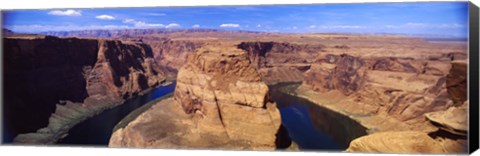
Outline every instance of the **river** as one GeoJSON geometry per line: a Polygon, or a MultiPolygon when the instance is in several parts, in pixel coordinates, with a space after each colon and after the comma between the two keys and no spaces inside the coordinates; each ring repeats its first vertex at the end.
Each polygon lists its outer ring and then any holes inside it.
{"type": "Polygon", "coordinates": [[[146,94],[139,96],[133,98],[128,100],[122,104],[112,109],[107,110],[103,112],[76,125],[69,130],[68,136],[58,141],[57,144],[79,145],[86,146],[107,146],[113,129],[115,125],[131,112],[149,102],[173,92],[175,88],[175,82],[168,85],[159,87],[154,89],[146,94]]]}
{"type": "MultiPolygon", "coordinates": [[[[343,150],[347,148],[350,141],[358,137],[366,134],[364,128],[356,122],[338,113],[333,112],[301,98],[284,93],[286,86],[291,92],[297,84],[285,83],[272,86],[270,86],[273,100],[276,101],[282,117],[282,123],[287,130],[290,137],[302,150],[343,150]]],[[[131,112],[143,105],[151,101],[173,92],[175,87],[175,83],[154,89],[150,93],[128,100],[123,104],[113,109],[108,110],[81,123],[73,127],[69,132],[68,136],[56,143],[62,145],[102,146],[107,146],[114,127],[120,121],[131,112]]]]}
{"type": "Polygon", "coordinates": [[[272,99],[276,102],[282,117],[282,124],[287,130],[291,139],[298,145],[300,149],[307,150],[318,150],[341,151],[345,150],[353,139],[366,135],[366,128],[355,121],[339,113],[334,112],[302,98],[288,94],[288,92],[292,93],[301,83],[282,83],[276,85],[270,86],[270,92],[272,99]]]}

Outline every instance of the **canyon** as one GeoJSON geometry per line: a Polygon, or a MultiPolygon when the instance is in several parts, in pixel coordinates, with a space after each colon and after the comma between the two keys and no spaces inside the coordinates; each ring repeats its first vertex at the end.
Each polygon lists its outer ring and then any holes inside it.
{"type": "Polygon", "coordinates": [[[281,148],[283,143],[289,145],[288,138],[281,129],[281,123],[280,114],[274,102],[270,101],[268,94],[268,87],[261,79],[256,70],[247,58],[247,54],[238,49],[220,49],[221,45],[209,45],[203,47],[196,52],[189,54],[186,62],[178,72],[177,83],[174,93],[174,97],[163,100],[157,103],[125,127],[114,132],[108,147],[142,147],[165,148],[191,148],[236,149],[270,150],[281,148]],[[163,122],[158,122],[159,118],[163,122]]]}
{"type": "MultiPolygon", "coordinates": [[[[326,131],[347,146],[345,150],[351,152],[422,153],[466,153],[468,99],[466,90],[467,82],[467,46],[465,42],[432,42],[425,39],[391,35],[340,34],[292,34],[210,30],[206,29],[172,30],[139,29],[135,30],[96,30],[69,32],[48,32],[44,34],[61,37],[37,35],[12,35],[4,38],[5,56],[5,82],[7,102],[19,104],[6,106],[8,112],[23,112],[7,114],[8,118],[32,128],[21,130],[24,134],[45,126],[61,129],[58,123],[71,115],[97,107],[105,109],[156,86],[167,80],[177,80],[173,96],[159,101],[123,127],[115,131],[110,140],[109,147],[249,149],[262,150],[284,149],[292,144],[283,126],[279,110],[270,95],[272,85],[283,83],[300,83],[299,87],[292,90],[289,94],[310,101],[317,106],[308,108],[309,114],[315,114],[318,106],[353,120],[352,126],[366,128],[366,133],[331,129],[326,131]],[[26,119],[24,111],[30,114],[40,116],[26,119]],[[338,134],[347,131],[350,135],[338,134]]],[[[19,142],[28,142],[32,140],[46,140],[36,134],[53,134],[51,128],[46,128],[15,138],[19,142]]],[[[312,123],[325,123],[324,115],[312,115],[312,123]]],[[[61,138],[64,133],[58,133],[54,138],[61,138]]]]}
{"type": "Polygon", "coordinates": [[[450,53],[442,54],[434,53],[441,56],[420,57],[413,55],[409,58],[399,58],[379,56],[367,57],[350,53],[341,55],[329,54],[321,56],[318,63],[314,65],[305,73],[306,77],[302,84],[297,90],[297,94],[356,120],[369,130],[370,135],[358,138],[352,141],[347,151],[354,152],[410,153],[465,153],[467,150],[466,146],[467,122],[466,110],[468,106],[466,99],[466,85],[467,67],[464,58],[453,57],[450,53]]]}
{"type": "Polygon", "coordinates": [[[4,64],[5,103],[4,107],[5,117],[5,126],[13,132],[22,133],[13,140],[19,143],[52,143],[65,135],[64,131],[78,122],[105,109],[112,107],[131,97],[136,96],[148,89],[159,85],[165,81],[165,75],[156,64],[150,47],[146,44],[133,42],[124,42],[116,40],[68,38],[60,38],[49,36],[33,35],[17,35],[4,38],[4,64]]]}

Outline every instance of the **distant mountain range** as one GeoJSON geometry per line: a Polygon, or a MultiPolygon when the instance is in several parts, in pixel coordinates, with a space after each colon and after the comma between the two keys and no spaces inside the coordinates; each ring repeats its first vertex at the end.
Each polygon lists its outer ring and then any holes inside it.
{"type": "Polygon", "coordinates": [[[2,34],[5,35],[11,35],[16,34],[14,32],[8,29],[2,28],[2,34]]]}
{"type": "MultiPolygon", "coordinates": [[[[234,34],[243,35],[269,35],[282,34],[282,33],[250,31],[238,30],[229,30],[207,29],[122,29],[118,30],[90,30],[68,31],[55,31],[41,32],[37,34],[56,36],[63,37],[69,36],[82,37],[114,38],[121,38],[137,36],[156,35],[164,35],[187,34],[191,33],[194,37],[196,32],[201,34],[208,33],[214,33],[220,35],[230,35],[234,34]]],[[[377,35],[389,35],[409,37],[420,38],[424,39],[428,41],[466,41],[469,39],[466,37],[452,36],[448,35],[426,34],[409,34],[387,33],[354,33],[354,34],[377,35]]],[[[22,33],[17,33],[7,29],[2,28],[3,35],[24,34],[22,33]]]]}
{"type": "MultiPolygon", "coordinates": [[[[454,36],[450,35],[446,35],[430,34],[391,34],[394,35],[409,37],[421,38],[426,40],[429,41],[468,41],[468,37],[454,36]]],[[[383,33],[386,34],[388,33],[383,33]]]]}
{"type": "Polygon", "coordinates": [[[239,30],[231,31],[226,30],[208,29],[122,29],[120,30],[88,30],[74,31],[42,32],[40,34],[56,36],[66,36],[89,37],[101,37],[105,38],[118,37],[134,36],[155,35],[169,35],[177,33],[183,33],[181,34],[190,33],[232,33],[255,34],[259,34],[257,35],[263,34],[263,35],[272,33],[261,32],[249,31],[237,31],[239,30]]]}

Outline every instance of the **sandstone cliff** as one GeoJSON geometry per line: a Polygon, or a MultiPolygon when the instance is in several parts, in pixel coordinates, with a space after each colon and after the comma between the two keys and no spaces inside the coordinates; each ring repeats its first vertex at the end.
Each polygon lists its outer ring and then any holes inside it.
{"type": "Polygon", "coordinates": [[[283,42],[276,42],[272,41],[268,42],[257,41],[255,42],[242,42],[237,45],[238,48],[246,51],[250,60],[254,66],[258,69],[263,81],[269,84],[273,84],[281,82],[300,82],[304,79],[303,72],[308,70],[318,54],[324,51],[325,46],[321,44],[302,44],[283,42]]]}
{"type": "Polygon", "coordinates": [[[274,42],[241,42],[237,47],[244,50],[248,53],[249,58],[254,66],[258,68],[265,67],[269,67],[281,65],[290,64],[310,63],[314,61],[316,55],[323,50],[326,46],[319,44],[312,44],[314,45],[306,44],[302,44],[274,42]]]}
{"type": "Polygon", "coordinates": [[[154,57],[158,64],[162,67],[162,71],[163,71],[169,74],[169,76],[175,78],[178,71],[186,62],[188,54],[193,52],[197,49],[201,47],[202,42],[192,41],[173,40],[169,39],[165,39],[163,40],[145,40],[145,42],[151,46],[153,50],[154,57]]]}
{"type": "Polygon", "coordinates": [[[467,68],[468,64],[466,60],[456,60],[452,62],[452,66],[446,78],[446,84],[447,92],[449,96],[454,103],[454,107],[449,107],[448,109],[429,113],[425,114],[426,118],[430,121],[436,126],[440,128],[440,130],[449,132],[449,133],[462,136],[467,136],[468,126],[468,116],[467,118],[468,110],[467,89],[467,68]]]}
{"type": "Polygon", "coordinates": [[[319,56],[318,60],[305,75],[305,80],[297,92],[301,95],[332,110],[342,113],[358,121],[368,128],[371,134],[352,141],[347,151],[356,152],[419,153],[454,153],[465,152],[466,148],[465,140],[466,130],[465,102],[466,98],[466,64],[461,61],[453,61],[449,58],[439,59],[423,59],[388,57],[361,57],[344,54],[340,55],[325,54],[319,56]]]}
{"type": "Polygon", "coordinates": [[[158,103],[125,127],[114,132],[109,144],[110,147],[145,147],[168,148],[204,148],[227,149],[274,149],[282,147],[287,147],[290,143],[286,132],[282,130],[280,114],[274,102],[269,100],[269,90],[266,84],[262,82],[257,72],[248,59],[246,53],[238,49],[220,49],[213,46],[202,48],[188,56],[187,63],[179,70],[174,98],[169,98],[158,103]]]}
{"type": "MultiPolygon", "coordinates": [[[[146,44],[113,40],[82,39],[74,38],[60,38],[48,36],[20,36],[4,38],[4,48],[5,103],[4,107],[6,123],[5,127],[14,134],[33,132],[39,128],[48,127],[42,131],[54,135],[68,129],[47,129],[53,126],[62,126],[66,127],[73,126],[75,122],[80,122],[80,118],[85,118],[95,113],[118,104],[123,100],[136,95],[163,82],[165,78],[163,73],[159,69],[155,62],[151,48],[146,44]],[[72,110],[76,113],[65,113],[72,110]]],[[[28,137],[36,133],[21,135],[15,141],[20,142],[52,143],[62,135],[57,136],[53,139],[46,137],[39,140],[28,137]]]]}
{"type": "Polygon", "coordinates": [[[368,105],[372,112],[389,116],[401,121],[417,119],[426,113],[435,111],[444,110],[453,105],[451,98],[457,95],[450,95],[447,90],[447,76],[450,71],[451,66],[449,61],[416,60],[411,58],[372,57],[366,58],[357,57],[345,54],[339,55],[326,54],[318,59],[318,63],[313,65],[311,69],[305,73],[306,78],[301,87],[307,88],[320,93],[332,94],[329,92],[340,92],[342,96],[347,96],[351,100],[350,105],[362,107],[368,105]]]}

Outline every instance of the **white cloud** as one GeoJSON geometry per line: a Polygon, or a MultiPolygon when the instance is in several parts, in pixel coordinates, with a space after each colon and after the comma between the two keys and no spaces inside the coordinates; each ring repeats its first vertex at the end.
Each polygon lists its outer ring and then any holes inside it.
{"type": "Polygon", "coordinates": [[[295,30],[298,28],[295,26],[293,27],[291,28],[295,30]]]}
{"type": "Polygon", "coordinates": [[[77,11],[72,9],[69,9],[64,11],[60,10],[53,10],[49,12],[47,13],[51,15],[62,16],[81,16],[81,11],[77,11]]]}
{"type": "Polygon", "coordinates": [[[125,19],[123,22],[123,23],[132,24],[134,25],[134,27],[142,28],[151,27],[164,27],[166,26],[162,24],[152,23],[147,23],[142,21],[138,21],[133,19],[125,19]]]}
{"type": "Polygon", "coordinates": [[[99,15],[95,17],[95,18],[103,20],[111,20],[116,19],[112,16],[108,15],[103,14],[105,15],[99,15]]]}
{"type": "Polygon", "coordinates": [[[390,28],[397,28],[399,26],[393,25],[386,25],[383,27],[390,28]]]}
{"type": "Polygon", "coordinates": [[[238,24],[228,23],[226,24],[222,24],[218,26],[221,27],[228,27],[233,28],[240,27],[240,25],[238,24]]]}
{"type": "Polygon", "coordinates": [[[321,26],[318,28],[327,29],[356,29],[365,28],[364,26],[354,25],[330,25],[326,26],[321,26]]]}
{"type": "Polygon", "coordinates": [[[145,13],[145,15],[154,16],[166,16],[166,14],[164,13],[145,13]]]}
{"type": "Polygon", "coordinates": [[[167,28],[173,28],[180,27],[180,25],[176,23],[171,23],[165,26],[167,28]]]}
{"type": "Polygon", "coordinates": [[[255,27],[261,27],[263,25],[259,24],[255,27]]]}
{"type": "Polygon", "coordinates": [[[162,24],[158,23],[147,23],[143,21],[138,21],[134,19],[127,19],[123,20],[123,23],[132,24],[136,28],[154,28],[152,27],[159,28],[174,28],[181,27],[181,25],[176,23],[171,23],[167,25],[162,24]]]}
{"type": "MultiPolygon", "coordinates": [[[[315,25],[311,25],[309,26],[308,27],[308,28],[313,29],[360,29],[367,28],[366,26],[354,25],[321,25],[319,26],[315,25]]],[[[297,29],[297,27],[293,27],[293,29],[297,29]]]]}
{"type": "Polygon", "coordinates": [[[133,19],[126,19],[122,21],[124,22],[122,23],[134,23],[137,21],[133,19]]]}
{"type": "Polygon", "coordinates": [[[424,27],[428,25],[424,23],[423,23],[406,23],[405,26],[420,27],[424,27]]]}
{"type": "Polygon", "coordinates": [[[201,26],[198,24],[194,24],[196,25],[192,25],[192,28],[199,28],[201,26]]]}
{"type": "Polygon", "coordinates": [[[449,28],[447,29],[452,28],[465,28],[465,26],[460,24],[441,24],[436,26],[439,28],[449,28]]]}

